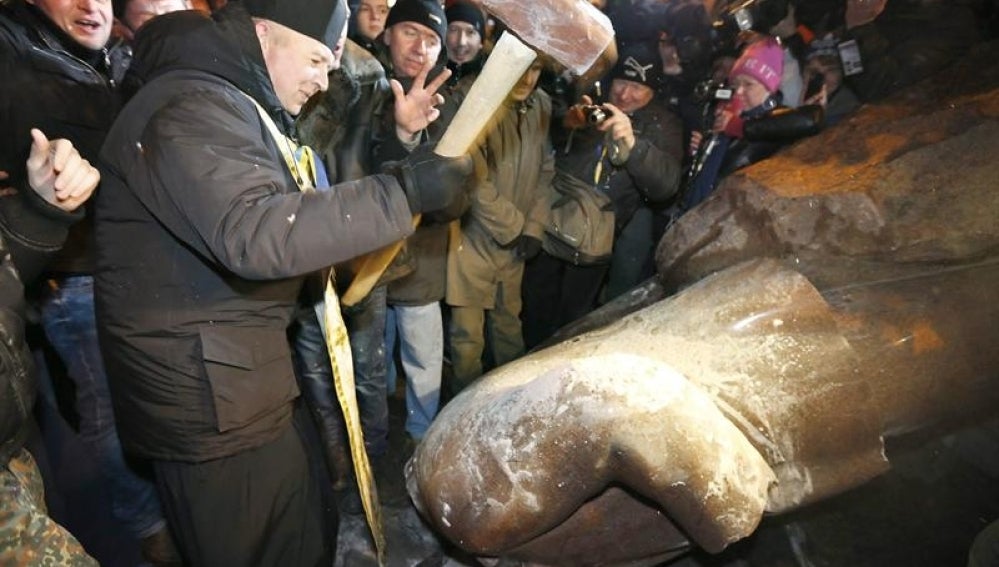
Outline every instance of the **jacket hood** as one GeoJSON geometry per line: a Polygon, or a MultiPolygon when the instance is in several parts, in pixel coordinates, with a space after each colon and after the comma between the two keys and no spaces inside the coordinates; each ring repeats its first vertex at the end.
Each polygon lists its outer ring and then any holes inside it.
{"type": "Polygon", "coordinates": [[[228,3],[210,18],[194,10],[169,13],[155,18],[141,28],[135,38],[133,49],[133,61],[126,80],[126,96],[130,96],[143,85],[169,72],[178,70],[199,71],[223,78],[256,100],[287,133],[292,131],[292,118],[283,108],[275,92],[269,76],[251,18],[239,1],[235,0],[228,3]]]}

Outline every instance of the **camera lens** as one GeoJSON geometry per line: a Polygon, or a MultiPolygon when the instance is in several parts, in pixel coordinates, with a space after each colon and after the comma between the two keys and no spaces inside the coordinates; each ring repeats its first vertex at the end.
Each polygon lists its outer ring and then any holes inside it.
{"type": "Polygon", "coordinates": [[[596,125],[602,123],[607,117],[606,112],[601,108],[597,106],[587,108],[586,116],[587,122],[592,125],[596,125]]]}

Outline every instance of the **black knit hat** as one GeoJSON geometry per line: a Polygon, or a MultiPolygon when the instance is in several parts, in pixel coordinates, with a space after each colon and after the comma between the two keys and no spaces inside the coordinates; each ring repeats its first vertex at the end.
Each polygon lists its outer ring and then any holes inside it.
{"type": "Polygon", "coordinates": [[[662,76],[662,63],[655,43],[647,41],[620,46],[617,63],[610,73],[609,78],[614,79],[618,78],[640,83],[655,89],[659,86],[662,76]]]}
{"type": "Polygon", "coordinates": [[[471,3],[458,0],[445,10],[446,18],[448,23],[459,21],[471,24],[478,33],[480,37],[484,35],[485,18],[481,9],[471,3]]]}
{"type": "Polygon", "coordinates": [[[333,49],[338,41],[347,22],[348,8],[345,0],[243,0],[244,7],[251,16],[270,20],[323,43],[333,49]]]}
{"type": "Polygon", "coordinates": [[[439,37],[443,45],[445,40],[447,21],[444,11],[438,0],[398,0],[389,12],[384,27],[388,28],[397,23],[404,22],[412,22],[423,25],[433,30],[439,37]]]}

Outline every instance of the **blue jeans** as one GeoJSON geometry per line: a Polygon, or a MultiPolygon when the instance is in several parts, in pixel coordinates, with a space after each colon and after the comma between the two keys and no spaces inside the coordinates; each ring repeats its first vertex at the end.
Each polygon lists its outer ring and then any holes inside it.
{"type": "Polygon", "coordinates": [[[434,302],[429,304],[417,306],[389,306],[386,329],[387,341],[391,351],[397,333],[399,338],[400,357],[406,381],[406,400],[407,414],[405,429],[414,439],[421,440],[438,412],[443,365],[443,327],[440,303],[434,302]]]}
{"type": "Polygon", "coordinates": [[[137,475],[126,462],[116,429],[107,378],[98,343],[94,307],[93,277],[80,275],[50,280],[41,304],[42,324],[48,340],[61,358],[76,389],[76,409],[79,416],[79,437],[94,455],[109,487],[112,514],[139,539],[151,535],[164,527],[165,522],[153,481],[137,475]]]}

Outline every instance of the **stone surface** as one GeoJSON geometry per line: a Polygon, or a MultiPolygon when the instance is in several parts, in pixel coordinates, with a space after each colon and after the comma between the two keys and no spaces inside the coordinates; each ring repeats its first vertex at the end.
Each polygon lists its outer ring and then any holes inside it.
{"type": "MultiPolygon", "coordinates": [[[[999,49],[991,43],[979,48],[944,74],[862,111],[843,124],[728,179],[713,197],[679,221],[660,243],[657,258],[664,290],[681,292],[611,323],[499,369],[447,406],[414,456],[410,493],[434,529],[471,553],[569,565],[648,562],[682,549],[688,540],[712,552],[754,532],[764,512],[788,513],[867,482],[887,469],[884,439],[953,422],[996,408],[999,329],[999,237],[996,147],[999,140],[999,49]],[[620,520],[658,512],[663,521],[634,526],[620,520]],[[583,554],[575,546],[590,533],[596,543],[583,554]],[[592,518],[599,518],[604,531],[594,533],[592,518]]],[[[651,288],[636,295],[643,302],[659,293],[651,288]]]]}

